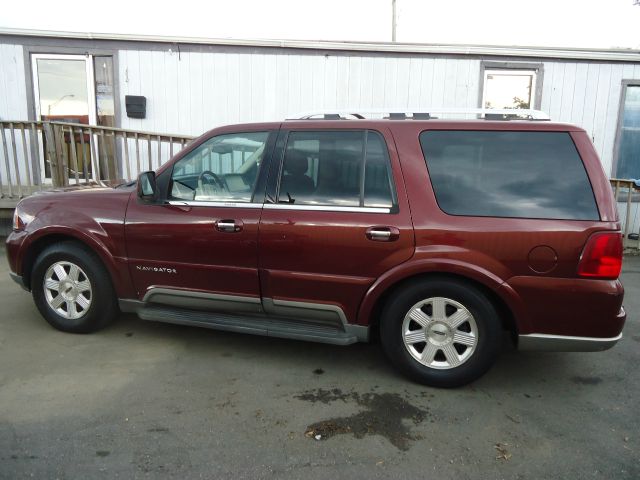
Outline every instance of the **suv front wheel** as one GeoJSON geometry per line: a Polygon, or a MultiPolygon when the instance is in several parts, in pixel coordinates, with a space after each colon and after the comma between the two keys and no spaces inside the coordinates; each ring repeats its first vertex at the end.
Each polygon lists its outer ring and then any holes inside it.
{"type": "Polygon", "coordinates": [[[37,258],[33,267],[31,279],[32,295],[41,315],[55,328],[66,332],[77,333],[89,333],[103,328],[117,316],[118,309],[109,275],[99,258],[87,248],[75,242],[61,242],[50,246],[43,250],[37,258]]]}
{"type": "Polygon", "coordinates": [[[381,321],[381,340],[384,351],[393,364],[406,375],[423,384],[438,387],[454,387],[466,384],[480,377],[492,366],[498,354],[502,339],[502,329],[496,309],[483,293],[471,285],[446,278],[434,278],[419,280],[399,289],[393,294],[383,310],[381,321]]]}

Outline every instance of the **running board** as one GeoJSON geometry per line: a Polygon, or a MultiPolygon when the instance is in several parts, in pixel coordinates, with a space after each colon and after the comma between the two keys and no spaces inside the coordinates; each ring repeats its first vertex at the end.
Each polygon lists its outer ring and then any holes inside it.
{"type": "Polygon", "coordinates": [[[143,307],[135,310],[142,320],[155,321],[190,326],[195,326],[218,330],[308,341],[339,345],[347,345],[368,340],[368,327],[347,324],[341,329],[308,321],[277,317],[266,317],[245,316],[192,310],[181,308],[147,304],[143,307]]]}

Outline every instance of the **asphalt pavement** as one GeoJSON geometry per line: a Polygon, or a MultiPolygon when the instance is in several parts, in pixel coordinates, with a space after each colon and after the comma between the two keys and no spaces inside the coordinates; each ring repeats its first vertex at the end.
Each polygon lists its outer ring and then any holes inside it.
{"type": "Polygon", "coordinates": [[[487,376],[469,386],[453,390],[434,389],[411,383],[391,369],[377,344],[364,344],[342,347],[221,332],[142,321],[128,314],[105,330],[88,336],[58,333],[41,318],[30,296],[10,280],[4,254],[0,266],[0,478],[84,479],[101,478],[233,478],[350,479],[391,478],[456,479],[640,479],[640,257],[625,257],[623,278],[628,316],[623,338],[613,350],[597,353],[523,353],[507,349],[487,376]]]}

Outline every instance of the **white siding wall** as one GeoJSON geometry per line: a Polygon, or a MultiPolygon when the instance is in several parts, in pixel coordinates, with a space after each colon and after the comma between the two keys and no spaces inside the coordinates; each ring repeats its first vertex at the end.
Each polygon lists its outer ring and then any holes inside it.
{"type": "Polygon", "coordinates": [[[599,154],[605,171],[608,175],[612,175],[613,153],[619,111],[622,83],[623,79],[640,79],[640,64],[575,63],[576,62],[544,62],[544,82],[541,108],[548,113],[554,121],[571,123],[582,127],[589,133],[599,154]]]}
{"type": "MultiPolygon", "coordinates": [[[[251,121],[279,120],[299,112],[347,107],[366,108],[387,106],[478,107],[480,60],[459,58],[430,58],[422,56],[391,56],[331,53],[327,56],[313,52],[239,53],[213,53],[136,50],[120,50],[118,54],[121,113],[121,127],[158,132],[197,134],[223,124],[251,121]],[[126,118],[124,100],[126,94],[147,96],[147,118],[141,120],[126,118]]],[[[576,124],[585,128],[592,138],[607,174],[611,174],[622,79],[640,79],[640,64],[627,64],[595,62],[545,61],[541,108],[550,114],[553,120],[576,124]]],[[[26,119],[28,115],[26,84],[22,45],[0,44],[0,119],[26,119]]],[[[0,164],[0,174],[6,175],[6,167],[0,164]]]]}
{"type": "MultiPolygon", "coordinates": [[[[25,69],[22,45],[0,44],[0,120],[26,120],[28,116],[27,95],[32,93],[26,93],[25,69]]],[[[0,152],[0,174],[3,184],[7,184],[10,178],[15,185],[19,175],[23,184],[27,181],[26,163],[19,131],[16,135],[16,139],[12,140],[10,129],[5,129],[5,136],[7,151],[7,159],[4,155],[4,152],[0,152]],[[16,154],[14,159],[12,145],[14,140],[16,145],[16,154]]],[[[28,143],[27,148],[27,156],[31,149],[30,134],[27,130],[25,137],[28,143]]]]}
{"type": "Polygon", "coordinates": [[[179,60],[177,52],[119,51],[119,74],[122,112],[125,112],[124,95],[145,95],[147,99],[147,118],[142,120],[130,119],[123,114],[122,127],[173,133],[197,134],[219,125],[238,122],[280,120],[289,115],[311,110],[354,107],[362,109],[385,106],[403,107],[411,105],[465,107],[477,107],[480,61],[464,59],[436,59],[420,57],[405,57],[397,58],[377,56],[299,54],[205,53],[182,52],[179,60]]]}
{"type": "Polygon", "coordinates": [[[27,98],[23,52],[23,47],[20,45],[8,44],[0,44],[0,118],[4,120],[27,120],[27,98]]]}
{"type": "MultiPolygon", "coordinates": [[[[238,122],[278,120],[299,112],[336,108],[366,108],[390,106],[477,107],[479,94],[480,60],[410,56],[398,57],[350,54],[329,55],[290,53],[212,53],[124,50],[119,52],[119,76],[121,96],[122,127],[172,133],[198,134],[219,125],[238,122]],[[125,114],[124,98],[126,94],[147,96],[147,118],[143,120],[128,119],[125,114]]],[[[575,124],[585,128],[592,138],[607,174],[611,173],[622,79],[640,79],[640,64],[585,63],[565,61],[545,61],[541,109],[550,114],[553,120],[575,124]]]]}

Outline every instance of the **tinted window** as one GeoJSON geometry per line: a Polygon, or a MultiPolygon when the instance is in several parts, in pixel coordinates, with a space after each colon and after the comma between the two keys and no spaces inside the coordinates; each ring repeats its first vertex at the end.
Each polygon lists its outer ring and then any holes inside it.
{"type": "Polygon", "coordinates": [[[426,131],[419,136],[438,204],[444,212],[455,215],[598,220],[599,216],[590,183],[579,155],[568,133],[558,132],[500,132],[478,131],[426,131]]]}
{"type": "Polygon", "coordinates": [[[395,191],[393,187],[389,158],[385,142],[379,133],[371,131],[305,131],[289,133],[280,180],[278,202],[299,205],[327,205],[351,207],[368,207],[391,208],[395,203],[395,191]]]}
{"type": "Polygon", "coordinates": [[[251,132],[249,133],[227,134],[214,137],[206,141],[177,162],[174,167],[172,175],[171,196],[176,199],[192,201],[213,201],[250,202],[251,200],[269,132],[251,132]]]}

